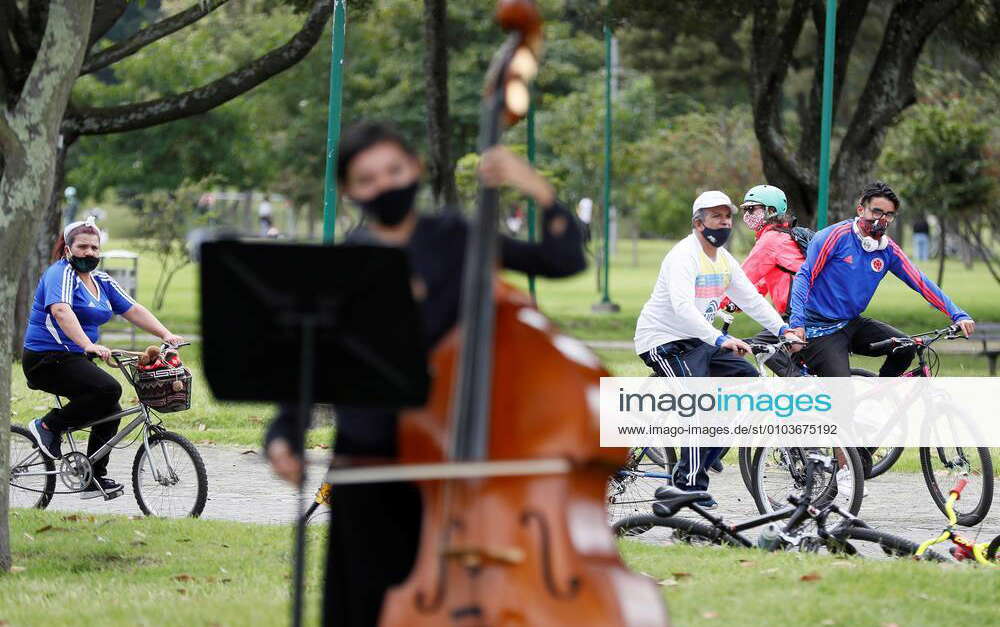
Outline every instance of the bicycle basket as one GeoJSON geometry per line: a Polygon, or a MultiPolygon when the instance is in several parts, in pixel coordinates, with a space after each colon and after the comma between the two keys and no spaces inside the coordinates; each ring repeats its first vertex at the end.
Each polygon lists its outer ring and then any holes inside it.
{"type": "Polygon", "coordinates": [[[192,374],[186,367],[148,371],[137,371],[134,378],[135,386],[139,400],[146,405],[157,412],[164,413],[183,411],[190,409],[191,404],[192,374]]]}

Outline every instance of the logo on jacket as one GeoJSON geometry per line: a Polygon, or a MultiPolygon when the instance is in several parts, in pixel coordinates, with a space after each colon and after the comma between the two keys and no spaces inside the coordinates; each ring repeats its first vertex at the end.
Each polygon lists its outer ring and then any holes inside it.
{"type": "Polygon", "coordinates": [[[885,265],[883,260],[878,257],[872,259],[870,264],[871,268],[874,272],[881,272],[884,268],[885,265]]]}
{"type": "Polygon", "coordinates": [[[843,258],[843,261],[848,264],[852,264],[853,262],[853,257],[852,255],[848,255],[848,256],[843,258]]]}

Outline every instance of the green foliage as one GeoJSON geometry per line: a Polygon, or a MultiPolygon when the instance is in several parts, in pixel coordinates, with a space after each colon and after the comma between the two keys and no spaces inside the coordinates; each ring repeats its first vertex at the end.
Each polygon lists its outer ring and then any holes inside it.
{"type": "Polygon", "coordinates": [[[206,189],[211,189],[215,182],[212,178],[196,182],[185,181],[174,191],[156,190],[137,196],[131,204],[138,218],[139,249],[153,254],[161,269],[151,303],[151,308],[158,311],[162,308],[167,290],[175,274],[192,261],[186,246],[186,235],[194,228],[208,224],[214,218],[211,212],[202,213],[197,207],[199,199],[206,189]]]}

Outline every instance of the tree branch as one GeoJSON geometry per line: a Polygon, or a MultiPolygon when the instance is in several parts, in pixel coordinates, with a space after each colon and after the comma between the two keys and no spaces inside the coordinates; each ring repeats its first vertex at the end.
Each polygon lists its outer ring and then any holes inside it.
{"type": "MultiPolygon", "coordinates": [[[[87,27],[79,24],[81,17],[89,24],[95,0],[52,0],[45,31],[38,55],[31,67],[14,110],[14,116],[27,120],[28,125],[38,127],[38,131],[53,118],[56,123],[63,113],[85,52],[84,42],[87,27]]],[[[57,125],[50,130],[57,131],[57,125]]]]}
{"type": "Polygon", "coordinates": [[[129,0],[95,0],[94,14],[91,22],[91,26],[88,49],[102,38],[114,25],[127,9],[129,0]]]}
{"type": "Polygon", "coordinates": [[[751,71],[751,88],[755,133],[763,149],[778,161],[781,167],[800,181],[807,182],[815,177],[787,150],[785,138],[780,133],[780,114],[783,85],[793,53],[808,14],[810,0],[795,0],[779,36],[777,45],[774,45],[773,28],[778,20],[778,4],[776,0],[758,0],[753,9],[751,71]]]}
{"type": "MultiPolygon", "coordinates": [[[[839,104],[852,50],[861,25],[868,9],[869,0],[848,0],[838,5],[836,32],[834,48],[833,89],[832,108],[835,113],[839,104]]],[[[802,117],[802,132],[799,151],[800,158],[807,155],[817,155],[819,149],[821,120],[823,68],[822,61],[824,50],[825,14],[823,5],[819,3],[813,8],[813,17],[818,36],[812,86],[807,106],[802,117]]]]}
{"type": "Polygon", "coordinates": [[[865,96],[859,103],[846,133],[837,157],[838,165],[846,151],[848,159],[856,158],[859,153],[876,148],[874,154],[878,154],[887,127],[903,109],[915,102],[916,94],[913,76],[920,53],[930,34],[961,5],[962,0],[900,0],[893,8],[884,30],[885,35],[863,91],[865,96]]]}
{"type": "Polygon", "coordinates": [[[309,14],[301,29],[284,45],[266,54],[243,67],[201,87],[182,93],[154,100],[126,105],[93,109],[82,109],[63,118],[62,132],[78,135],[106,134],[141,129],[206,112],[242,94],[292,66],[306,56],[322,35],[323,28],[332,11],[333,0],[314,0],[309,14]]]}
{"type": "Polygon", "coordinates": [[[121,60],[135,53],[146,46],[187,26],[197,21],[224,4],[230,0],[207,0],[140,30],[128,39],[105,48],[100,51],[89,56],[85,61],[81,71],[81,75],[89,74],[121,60]]]}

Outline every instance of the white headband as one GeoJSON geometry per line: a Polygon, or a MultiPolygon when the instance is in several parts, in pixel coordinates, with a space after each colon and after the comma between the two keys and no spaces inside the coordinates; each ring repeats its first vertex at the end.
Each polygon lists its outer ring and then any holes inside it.
{"type": "Polygon", "coordinates": [[[71,231],[82,226],[88,226],[97,229],[94,216],[90,216],[84,221],[79,221],[71,223],[65,227],[63,234],[64,240],[68,242],[71,231]]]}

